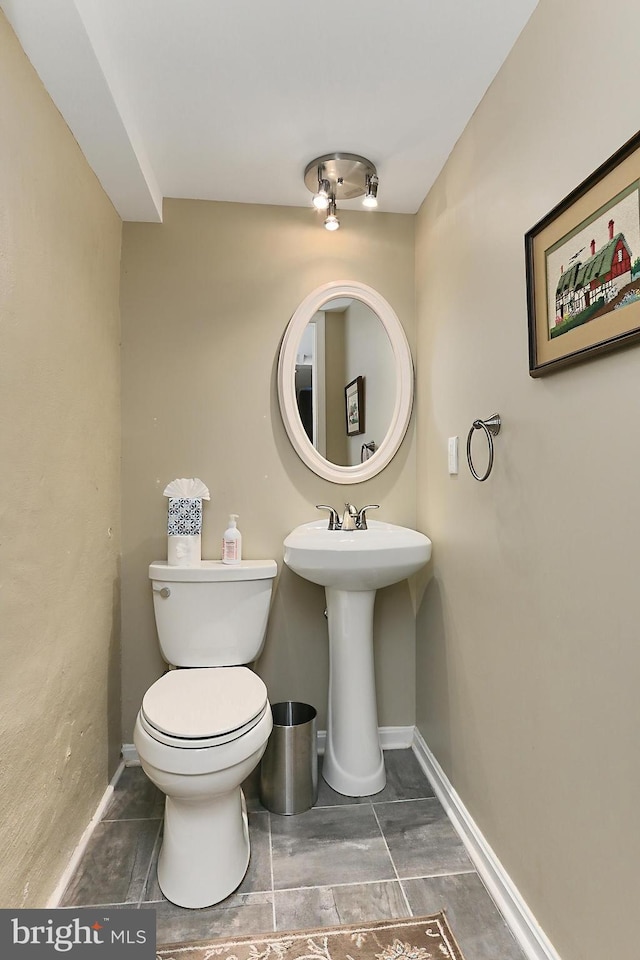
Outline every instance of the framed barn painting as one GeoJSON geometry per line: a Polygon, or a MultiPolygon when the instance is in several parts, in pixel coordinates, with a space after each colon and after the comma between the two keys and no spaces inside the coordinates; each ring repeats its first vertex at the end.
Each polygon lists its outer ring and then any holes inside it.
{"type": "Polygon", "coordinates": [[[346,425],[346,432],[348,436],[353,436],[365,433],[364,418],[364,380],[362,376],[358,376],[345,387],[345,403],[346,425]]]}
{"type": "Polygon", "coordinates": [[[640,340],[640,133],[635,136],[525,235],[529,342],[529,372],[532,377],[537,377],[597,355],[640,340]]]}

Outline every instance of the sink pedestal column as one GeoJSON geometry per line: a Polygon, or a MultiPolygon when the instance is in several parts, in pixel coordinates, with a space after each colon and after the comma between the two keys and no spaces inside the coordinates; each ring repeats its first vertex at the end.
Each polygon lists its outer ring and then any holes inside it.
{"type": "Polygon", "coordinates": [[[323,766],[323,777],[330,786],[341,794],[349,796],[369,796],[384,789],[386,779],[382,751],[379,743],[373,650],[373,615],[376,591],[348,591],[326,586],[330,656],[330,670],[326,745],[323,766]]]}

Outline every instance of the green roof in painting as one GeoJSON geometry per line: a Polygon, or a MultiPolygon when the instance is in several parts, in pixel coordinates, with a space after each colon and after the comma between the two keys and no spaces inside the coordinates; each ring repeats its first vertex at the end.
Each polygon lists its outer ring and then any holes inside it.
{"type": "Polygon", "coordinates": [[[556,293],[557,297],[568,290],[575,289],[577,274],[580,268],[581,264],[578,262],[574,264],[567,270],[563,272],[557,286],[556,293]]]}
{"type": "Polygon", "coordinates": [[[592,280],[597,280],[609,273],[612,268],[614,253],[620,240],[623,244],[631,258],[631,252],[623,234],[618,233],[594,254],[583,263],[576,263],[562,274],[556,289],[556,296],[560,296],[567,291],[588,285],[592,280]]]}
{"type": "Polygon", "coordinates": [[[620,233],[615,236],[604,246],[582,264],[576,280],[576,284],[579,288],[606,274],[611,270],[613,261],[614,253],[619,241],[622,240],[630,257],[632,256],[623,234],[620,233]]]}

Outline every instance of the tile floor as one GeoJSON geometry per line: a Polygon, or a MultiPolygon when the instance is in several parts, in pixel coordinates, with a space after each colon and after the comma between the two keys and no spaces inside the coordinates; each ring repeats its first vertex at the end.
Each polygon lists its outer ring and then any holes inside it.
{"type": "Polygon", "coordinates": [[[157,914],[157,943],[354,923],[362,921],[436,913],[443,908],[467,960],[524,960],[524,956],[489,896],[411,750],[386,751],[387,787],[371,798],[348,798],[334,792],[321,778],[317,805],[310,811],[290,818],[271,814],[262,807],[257,796],[256,777],[245,785],[250,824],[251,862],[240,888],[219,905],[199,910],[182,909],[165,900],[158,886],[155,869],[160,845],[164,799],[138,766],[124,769],[108,809],[98,826],[59,906],[153,907],[157,914]]]}

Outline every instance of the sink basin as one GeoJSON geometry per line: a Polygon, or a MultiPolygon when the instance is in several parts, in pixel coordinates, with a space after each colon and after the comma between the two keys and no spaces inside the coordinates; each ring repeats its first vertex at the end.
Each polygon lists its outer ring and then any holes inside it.
{"type": "Polygon", "coordinates": [[[431,556],[431,540],[419,532],[385,522],[368,520],[368,529],[352,531],[329,530],[326,518],[297,526],[284,540],[284,562],[298,575],[325,588],[329,639],[329,689],[326,739],[322,776],[334,790],[348,796],[369,796],[384,789],[386,778],[378,730],[373,641],[373,620],[376,589],[399,582],[419,570],[431,556]]]}
{"type": "Polygon", "coordinates": [[[298,526],[284,539],[284,561],[292,570],[305,579],[323,586],[352,591],[375,590],[398,582],[412,575],[427,562],[431,554],[431,540],[415,530],[385,522],[368,520],[368,530],[345,531],[328,529],[326,518],[298,526]]]}

